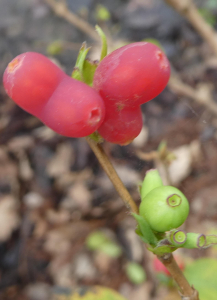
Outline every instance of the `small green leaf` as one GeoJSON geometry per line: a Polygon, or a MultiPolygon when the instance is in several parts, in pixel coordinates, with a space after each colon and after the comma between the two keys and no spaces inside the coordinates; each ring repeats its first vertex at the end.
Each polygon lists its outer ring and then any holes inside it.
{"type": "Polygon", "coordinates": [[[138,264],[134,262],[131,262],[127,264],[126,268],[126,272],[127,276],[131,282],[135,284],[139,284],[143,283],[146,279],[146,275],[144,269],[138,264]]]}
{"type": "Polygon", "coordinates": [[[202,258],[195,261],[191,264],[187,266],[184,272],[185,275],[190,284],[194,286],[196,290],[200,291],[199,292],[199,296],[200,300],[216,300],[217,298],[217,263],[216,259],[208,258],[202,258]]]}
{"type": "Polygon", "coordinates": [[[101,53],[100,62],[107,54],[107,40],[105,35],[102,29],[97,25],[96,24],[95,28],[101,39],[102,44],[102,48],[101,53]]]}
{"type": "Polygon", "coordinates": [[[116,258],[121,256],[122,252],[122,249],[116,244],[112,242],[107,242],[103,244],[99,247],[100,252],[101,251],[110,257],[116,258]]]}
{"type": "Polygon", "coordinates": [[[100,249],[101,246],[109,241],[108,237],[102,232],[100,231],[95,231],[88,236],[86,240],[86,246],[91,250],[96,250],[100,249]]]}
{"type": "Polygon", "coordinates": [[[49,55],[57,55],[61,53],[62,53],[63,49],[63,43],[61,41],[57,40],[55,41],[54,41],[48,45],[46,50],[49,55]]]}
{"type": "Polygon", "coordinates": [[[158,246],[152,249],[148,249],[151,251],[155,254],[161,256],[165,254],[166,253],[171,253],[173,252],[178,248],[172,245],[161,245],[163,246],[158,246]]]}
{"type": "Polygon", "coordinates": [[[127,300],[118,293],[114,290],[101,286],[81,286],[83,287],[79,287],[72,289],[69,288],[55,287],[52,292],[53,295],[55,300],[127,300]]]}
{"type": "Polygon", "coordinates": [[[86,43],[84,42],[81,47],[78,55],[74,69],[72,73],[72,78],[73,78],[80,81],[84,81],[83,74],[83,70],[84,62],[89,51],[91,49],[86,47],[86,43]]]}
{"type": "Polygon", "coordinates": [[[93,82],[93,80],[94,74],[98,65],[98,63],[97,62],[93,62],[87,59],[85,59],[83,66],[83,78],[84,82],[90,86],[92,86],[93,82]]]}
{"type": "Polygon", "coordinates": [[[102,21],[107,21],[109,20],[111,16],[109,11],[104,5],[98,4],[96,8],[96,19],[102,21]]]}
{"type": "Polygon", "coordinates": [[[104,140],[100,134],[96,131],[90,135],[89,136],[91,139],[98,143],[102,143],[104,140]]]}
{"type": "Polygon", "coordinates": [[[138,228],[141,235],[139,234],[140,238],[142,234],[142,240],[146,243],[153,245],[157,245],[157,239],[150,227],[148,223],[144,218],[137,214],[133,213],[132,214],[134,218],[135,218],[138,223],[138,228]]]}

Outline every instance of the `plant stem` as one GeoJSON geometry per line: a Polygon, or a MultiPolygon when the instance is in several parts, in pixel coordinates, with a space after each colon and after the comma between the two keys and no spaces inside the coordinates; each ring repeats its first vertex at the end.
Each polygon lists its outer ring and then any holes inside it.
{"type": "Polygon", "coordinates": [[[169,4],[171,6],[182,15],[188,19],[188,20],[209,45],[213,52],[217,55],[217,35],[215,31],[204,19],[200,14],[197,9],[192,0],[181,0],[183,1],[177,0],[165,0],[165,2],[169,4]]]}
{"type": "MultiPolygon", "coordinates": [[[[113,184],[118,193],[128,208],[130,207],[131,211],[138,214],[138,208],[136,204],[127,190],[124,185],[114,168],[104,150],[102,146],[89,137],[86,137],[87,142],[93,151],[107,175],[113,184]]],[[[190,285],[180,269],[171,253],[166,254],[158,257],[168,270],[173,278],[176,282],[179,287],[181,292],[181,296],[183,300],[199,300],[198,292],[192,287],[190,285]]]]}
{"type": "Polygon", "coordinates": [[[172,254],[170,253],[169,253],[162,256],[158,256],[159,259],[164,265],[168,270],[180,289],[182,298],[186,300],[199,300],[199,296],[197,291],[192,287],[190,285],[177,264],[172,254]]]}
{"type": "Polygon", "coordinates": [[[138,208],[136,204],[126,188],[115,170],[104,150],[101,145],[97,143],[89,137],[85,137],[89,145],[95,154],[100,163],[102,167],[113,184],[120,197],[121,197],[125,204],[129,209],[130,206],[131,211],[138,214],[138,208]]]}

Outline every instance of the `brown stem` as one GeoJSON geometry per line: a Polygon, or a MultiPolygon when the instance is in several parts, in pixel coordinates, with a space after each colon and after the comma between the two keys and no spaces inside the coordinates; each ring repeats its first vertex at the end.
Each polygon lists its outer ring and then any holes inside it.
{"type": "Polygon", "coordinates": [[[113,184],[116,190],[128,208],[130,207],[131,211],[138,214],[138,208],[136,204],[126,188],[118,175],[101,145],[97,143],[89,137],[86,137],[86,140],[98,159],[102,167],[113,184]]]}
{"type": "Polygon", "coordinates": [[[63,18],[78,28],[89,36],[94,40],[98,42],[101,40],[99,36],[93,27],[87,22],[78,17],[78,16],[69,10],[65,1],[63,0],[60,1],[56,0],[45,0],[46,2],[53,10],[58,16],[63,18]]]}
{"type": "Polygon", "coordinates": [[[169,4],[171,6],[181,14],[188,19],[188,20],[209,45],[213,52],[217,55],[217,35],[213,28],[208,24],[200,14],[197,9],[192,0],[165,0],[165,2],[169,4]]]}
{"type": "Polygon", "coordinates": [[[186,300],[199,300],[199,296],[197,291],[192,287],[190,285],[177,264],[172,254],[170,253],[162,256],[158,256],[159,259],[164,265],[168,270],[173,278],[177,284],[179,286],[182,298],[186,300]]]}

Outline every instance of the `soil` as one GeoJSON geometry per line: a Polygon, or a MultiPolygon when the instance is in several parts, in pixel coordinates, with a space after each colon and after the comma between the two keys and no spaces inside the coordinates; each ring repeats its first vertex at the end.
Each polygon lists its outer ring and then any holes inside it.
{"type": "MultiPolygon", "coordinates": [[[[146,249],[134,232],[136,224],[125,207],[88,146],[85,139],[66,138],[51,131],[38,120],[15,105],[9,98],[0,83],[0,300],[45,300],[50,299],[54,289],[71,288],[83,285],[101,285],[113,288],[129,299],[164,299],[159,295],[167,295],[169,289],[153,281],[152,255],[146,249]],[[86,244],[88,234],[100,229],[113,243],[121,249],[121,255],[112,257],[98,251],[91,251],[86,244]],[[144,266],[147,276],[147,280],[140,289],[130,281],[126,274],[125,267],[131,260],[144,266]]],[[[147,153],[157,150],[160,143],[165,140],[169,151],[182,149],[181,162],[174,172],[169,173],[171,182],[177,176],[176,186],[189,198],[191,210],[183,229],[189,231],[206,233],[212,230],[217,230],[217,191],[216,187],[217,169],[217,117],[202,105],[184,96],[179,97],[167,87],[157,98],[142,106],[144,117],[143,134],[132,144],[125,147],[104,142],[104,148],[131,194],[139,206],[138,184],[142,181],[147,170],[157,166],[165,169],[165,161],[142,160],[138,153],[147,153]]],[[[217,102],[217,60],[213,55],[209,47],[187,21],[180,16],[162,1],[138,0],[67,0],[69,8],[94,26],[98,22],[105,32],[109,32],[116,44],[154,38],[160,42],[171,63],[173,74],[177,74],[182,81],[194,88],[202,85],[205,90],[211,91],[213,99],[217,102]],[[110,11],[110,19],[106,21],[98,20],[96,12],[99,4],[103,5],[110,11]]],[[[5,68],[12,58],[23,52],[34,51],[47,55],[56,61],[68,75],[72,72],[81,43],[84,41],[93,46],[91,56],[97,55],[99,47],[91,38],[63,19],[56,16],[43,0],[0,0],[0,82],[5,68]],[[54,55],[48,51],[48,47],[57,41],[61,41],[61,50],[54,55]]],[[[199,251],[179,251],[184,261],[213,254],[207,250],[199,251]]],[[[214,19],[213,26],[217,28],[217,7],[211,11],[214,19]]],[[[197,6],[204,5],[203,1],[196,1],[197,6]]]]}

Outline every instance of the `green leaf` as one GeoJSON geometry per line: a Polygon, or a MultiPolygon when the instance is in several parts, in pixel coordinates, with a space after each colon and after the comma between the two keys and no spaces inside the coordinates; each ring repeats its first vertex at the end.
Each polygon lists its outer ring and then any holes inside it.
{"type": "Polygon", "coordinates": [[[96,16],[97,20],[104,21],[108,21],[111,17],[110,13],[106,7],[104,5],[98,4],[96,8],[96,16]]]}
{"type": "Polygon", "coordinates": [[[162,246],[158,246],[154,248],[150,249],[149,250],[153,252],[155,254],[161,256],[165,254],[166,253],[171,253],[173,252],[178,248],[172,245],[164,245],[162,246]]]}
{"type": "Polygon", "coordinates": [[[141,265],[138,264],[134,262],[129,262],[126,267],[126,272],[127,276],[131,282],[135,284],[139,284],[143,283],[146,279],[146,275],[144,270],[141,265]]]}
{"type": "Polygon", "coordinates": [[[191,264],[187,266],[184,273],[186,277],[190,284],[194,286],[199,292],[199,296],[200,300],[216,300],[217,298],[217,262],[215,259],[209,258],[202,258],[195,261],[191,264]]]}
{"type": "Polygon", "coordinates": [[[110,257],[116,258],[121,256],[122,252],[122,249],[116,244],[112,242],[109,242],[105,243],[99,247],[100,252],[101,251],[110,257]]]}
{"type": "Polygon", "coordinates": [[[87,286],[84,286],[73,289],[58,287],[53,288],[53,295],[55,300],[126,300],[126,298],[122,297],[119,293],[109,288],[104,287],[100,286],[91,286],[93,287],[87,286]]]}
{"type": "Polygon", "coordinates": [[[93,82],[93,80],[94,74],[98,65],[98,63],[97,62],[93,62],[87,59],[85,59],[83,66],[83,81],[90,86],[92,86],[93,82]]]}
{"type": "Polygon", "coordinates": [[[144,218],[137,214],[133,213],[132,214],[134,218],[135,218],[138,223],[138,234],[141,238],[142,235],[142,240],[146,243],[153,245],[157,245],[157,239],[150,227],[148,223],[144,218]]]}
{"type": "Polygon", "coordinates": [[[105,35],[102,29],[97,25],[96,24],[95,28],[101,39],[102,44],[102,48],[101,53],[100,62],[107,54],[107,40],[105,35]]]}
{"type": "Polygon", "coordinates": [[[72,78],[73,78],[80,81],[84,81],[83,74],[83,70],[84,62],[89,51],[91,49],[86,47],[86,43],[84,42],[81,47],[78,55],[74,69],[72,73],[72,78]]]}
{"type": "Polygon", "coordinates": [[[109,241],[108,237],[102,232],[100,231],[95,231],[88,236],[86,240],[86,246],[91,250],[99,250],[101,246],[109,241]]]}
{"type": "Polygon", "coordinates": [[[55,41],[54,41],[49,44],[48,45],[46,49],[47,53],[50,55],[57,55],[62,53],[63,49],[63,45],[62,41],[58,40],[57,40],[55,41]]]}

